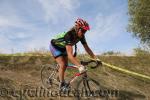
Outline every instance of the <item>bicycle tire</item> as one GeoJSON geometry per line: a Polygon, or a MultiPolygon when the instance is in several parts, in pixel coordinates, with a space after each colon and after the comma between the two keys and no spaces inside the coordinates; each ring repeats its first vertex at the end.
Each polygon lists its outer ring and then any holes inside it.
{"type": "Polygon", "coordinates": [[[86,78],[82,78],[77,84],[76,88],[78,93],[77,92],[78,95],[76,97],[77,100],[97,100],[98,99],[99,100],[100,99],[98,95],[97,97],[95,94],[95,92],[101,90],[102,88],[99,83],[100,82],[98,82],[91,78],[87,77],[86,78]]]}
{"type": "Polygon", "coordinates": [[[52,89],[53,88],[54,90],[54,87],[58,87],[59,81],[57,79],[56,75],[58,71],[58,69],[56,65],[54,65],[46,64],[45,66],[44,64],[41,70],[41,80],[44,87],[48,89],[52,89]]]}

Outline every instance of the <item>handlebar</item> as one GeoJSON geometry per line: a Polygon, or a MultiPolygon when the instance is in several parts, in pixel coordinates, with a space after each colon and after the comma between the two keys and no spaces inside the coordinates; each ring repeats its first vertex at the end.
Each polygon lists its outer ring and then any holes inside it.
{"type": "Polygon", "coordinates": [[[93,64],[91,68],[94,69],[98,67],[99,65],[102,66],[102,62],[101,61],[91,60],[89,61],[80,61],[81,64],[85,66],[89,65],[89,64],[94,62],[96,65],[93,66],[93,64]]]}

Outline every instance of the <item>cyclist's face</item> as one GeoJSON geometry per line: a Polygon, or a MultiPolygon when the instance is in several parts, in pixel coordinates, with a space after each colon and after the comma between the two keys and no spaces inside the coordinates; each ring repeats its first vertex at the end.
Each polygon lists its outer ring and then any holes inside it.
{"type": "Polygon", "coordinates": [[[86,33],[86,30],[83,29],[79,29],[78,36],[81,37],[86,33]]]}

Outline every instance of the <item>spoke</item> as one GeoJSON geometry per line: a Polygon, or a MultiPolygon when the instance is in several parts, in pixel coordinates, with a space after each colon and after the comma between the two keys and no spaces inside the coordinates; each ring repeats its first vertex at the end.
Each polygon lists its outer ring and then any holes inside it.
{"type": "Polygon", "coordinates": [[[89,86],[89,81],[87,79],[86,82],[88,88],[91,94],[90,84],[89,86]]]}
{"type": "Polygon", "coordinates": [[[94,89],[95,90],[98,88],[94,85],[97,85],[93,82],[89,82],[91,83],[90,87],[91,85],[94,89]]]}
{"type": "Polygon", "coordinates": [[[51,75],[48,77],[50,78],[54,76],[55,75],[55,71],[53,71],[51,75]]]}

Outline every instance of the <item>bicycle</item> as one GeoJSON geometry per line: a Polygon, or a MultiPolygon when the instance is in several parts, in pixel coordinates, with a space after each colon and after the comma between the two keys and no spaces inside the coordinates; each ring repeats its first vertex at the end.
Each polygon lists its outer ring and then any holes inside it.
{"type": "MultiPolygon", "coordinates": [[[[96,81],[88,76],[87,73],[88,69],[86,72],[82,73],[75,73],[75,75],[68,81],[68,85],[70,88],[71,90],[74,87],[75,91],[77,92],[76,97],[78,100],[82,97],[91,98],[91,97],[95,100],[93,97],[94,97],[94,93],[92,92],[94,92],[101,89],[101,87],[99,83],[99,82],[96,81]],[[73,86],[72,85],[73,82],[79,78],[80,77],[81,77],[79,81],[77,81],[75,86],[73,86]]],[[[54,88],[58,87],[59,83],[60,83],[58,78],[57,75],[59,67],[59,65],[58,64],[54,65],[46,64],[47,65],[43,65],[41,72],[41,76],[42,84],[48,89],[53,89],[51,88],[56,89],[54,88]]],[[[89,66],[87,65],[91,64],[94,65],[89,68],[93,69],[97,68],[99,65],[103,64],[99,61],[91,60],[89,61],[81,61],[81,64],[85,66],[89,66]]],[[[74,65],[69,65],[67,66],[66,67],[66,71],[69,68],[77,70],[79,69],[74,65]]]]}

